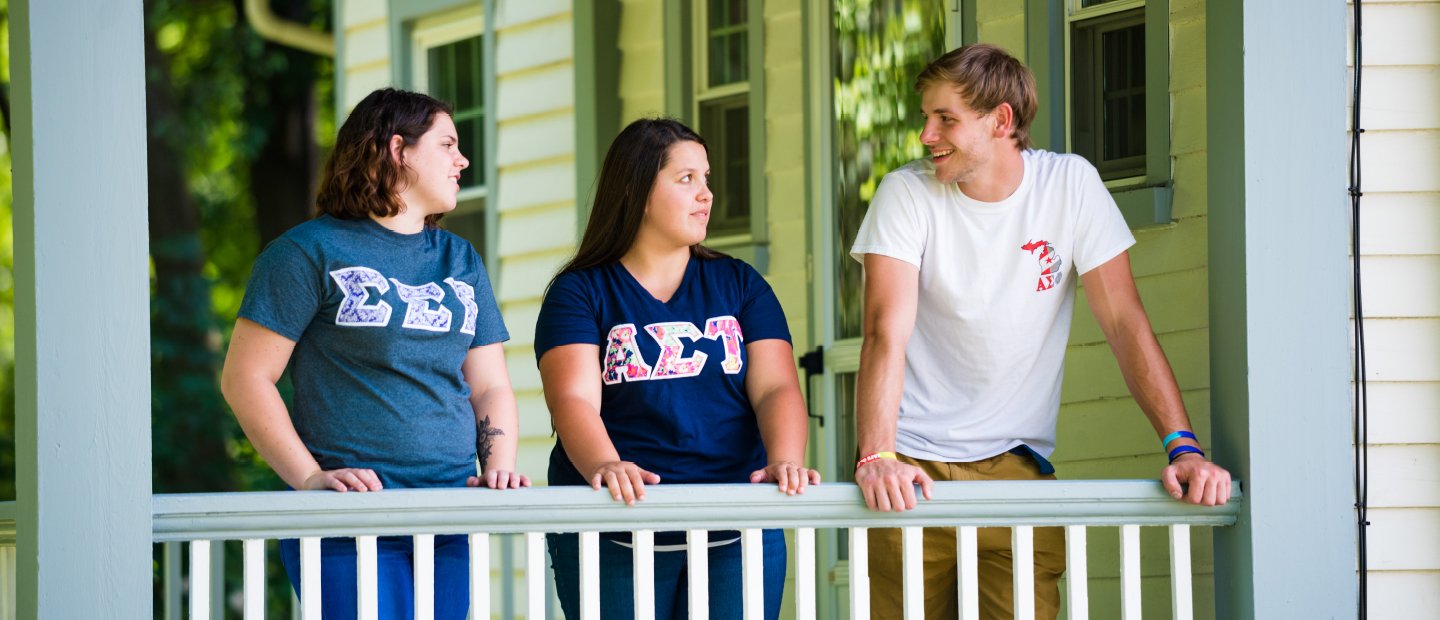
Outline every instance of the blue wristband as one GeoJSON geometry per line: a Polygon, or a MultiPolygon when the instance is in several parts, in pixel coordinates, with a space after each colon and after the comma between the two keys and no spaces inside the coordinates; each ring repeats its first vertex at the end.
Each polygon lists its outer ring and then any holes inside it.
{"type": "Polygon", "coordinates": [[[1203,458],[1205,457],[1205,453],[1198,447],[1187,445],[1182,445],[1175,448],[1169,452],[1169,462],[1173,463],[1179,456],[1188,453],[1193,453],[1198,454],[1203,458]]]}
{"type": "Polygon", "coordinates": [[[1188,438],[1194,440],[1198,443],[1198,439],[1193,432],[1185,430],[1177,430],[1165,436],[1162,440],[1162,449],[1167,449],[1170,443],[1179,438],[1188,438]]]}

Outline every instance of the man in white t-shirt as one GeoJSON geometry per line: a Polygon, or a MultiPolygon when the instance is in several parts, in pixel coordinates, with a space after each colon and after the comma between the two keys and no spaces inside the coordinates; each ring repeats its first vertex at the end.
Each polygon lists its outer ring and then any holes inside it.
{"type": "MultiPolygon", "coordinates": [[[[1055,479],[1047,458],[1054,451],[1063,369],[1077,282],[1083,280],[1091,307],[1136,401],[1154,427],[1172,461],[1160,477],[1171,496],[1194,504],[1221,505],[1229,499],[1230,473],[1206,459],[1191,428],[1173,373],[1152,331],[1131,275],[1127,250],[1135,241],[1095,168],[1079,156],[1029,150],[1028,129],[1038,107],[1034,78],[1023,64],[994,45],[971,45],[954,50],[931,63],[917,79],[925,122],[920,139],[931,155],[887,174],[879,185],[850,254],[865,266],[864,335],[857,389],[857,443],[861,458],[854,476],[870,509],[903,511],[916,506],[914,484],[929,498],[932,480],[1055,479]]],[[[1013,614],[1009,531],[984,527],[978,536],[982,617],[1008,617],[1013,614]]],[[[928,618],[957,617],[955,533],[935,528],[925,531],[925,605],[928,618]]],[[[1054,618],[1059,609],[1058,581],[1065,568],[1062,528],[1038,528],[1035,532],[1036,617],[1054,618]]],[[[872,611],[876,618],[899,618],[901,611],[900,553],[871,553],[872,611]]],[[[871,549],[899,549],[899,530],[871,530],[871,549]]]]}

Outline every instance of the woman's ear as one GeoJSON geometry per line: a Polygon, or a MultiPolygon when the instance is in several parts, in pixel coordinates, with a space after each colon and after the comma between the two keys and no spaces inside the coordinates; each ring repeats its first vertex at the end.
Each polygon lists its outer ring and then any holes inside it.
{"type": "Polygon", "coordinates": [[[389,141],[389,152],[393,162],[399,165],[403,166],[404,162],[403,150],[405,146],[404,138],[398,135],[392,135],[389,141]]]}

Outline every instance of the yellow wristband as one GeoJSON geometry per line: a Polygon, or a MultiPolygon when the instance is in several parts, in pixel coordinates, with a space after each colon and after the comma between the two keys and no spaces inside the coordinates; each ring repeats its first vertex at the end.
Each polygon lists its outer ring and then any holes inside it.
{"type": "Polygon", "coordinates": [[[857,469],[867,463],[880,459],[899,460],[895,452],[883,451],[881,452],[874,453],[860,459],[856,464],[857,469]]]}

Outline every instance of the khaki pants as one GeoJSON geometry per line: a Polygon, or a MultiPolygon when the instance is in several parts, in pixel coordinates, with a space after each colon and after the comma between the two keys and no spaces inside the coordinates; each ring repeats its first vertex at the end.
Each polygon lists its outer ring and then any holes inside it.
{"type": "MultiPolygon", "coordinates": [[[[1014,618],[1011,536],[1010,528],[979,528],[977,537],[980,617],[987,619],[1014,618]]],[[[959,617],[956,528],[926,528],[923,535],[924,597],[926,618],[952,620],[959,617]]],[[[872,616],[878,620],[900,619],[903,611],[902,558],[901,529],[888,528],[869,530],[869,546],[872,616]]],[[[920,460],[901,455],[900,460],[921,468],[936,481],[985,480],[1054,480],[1055,475],[1041,475],[1033,459],[1008,452],[982,461],[952,463],[920,460]]],[[[1065,548],[1063,527],[1047,527],[1034,529],[1034,570],[1036,618],[1056,618],[1060,602],[1058,582],[1065,569],[1065,548]]]]}

